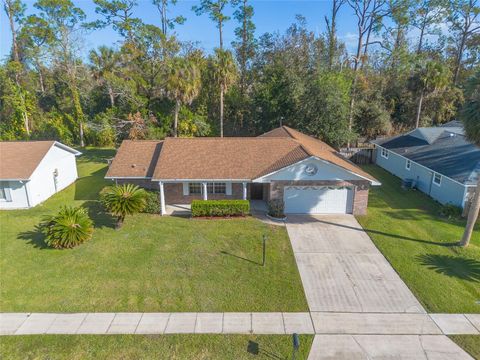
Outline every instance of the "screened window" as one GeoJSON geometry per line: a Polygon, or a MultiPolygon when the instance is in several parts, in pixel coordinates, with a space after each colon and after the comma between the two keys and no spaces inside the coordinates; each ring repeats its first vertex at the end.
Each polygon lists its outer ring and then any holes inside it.
{"type": "Polygon", "coordinates": [[[442,177],[440,174],[436,173],[435,172],[433,179],[434,184],[439,185],[440,187],[441,183],[442,177]]]}
{"type": "Polygon", "coordinates": [[[199,183],[189,183],[189,194],[201,194],[201,184],[199,183]]]}
{"type": "Polygon", "coordinates": [[[208,183],[207,186],[207,192],[210,194],[226,194],[226,183],[208,183]]]}
{"type": "Polygon", "coordinates": [[[409,170],[411,169],[411,161],[410,160],[406,160],[406,169],[409,170]]]}
{"type": "Polygon", "coordinates": [[[381,156],[387,159],[388,159],[389,155],[389,151],[387,149],[383,148],[382,148],[381,152],[381,156]]]}

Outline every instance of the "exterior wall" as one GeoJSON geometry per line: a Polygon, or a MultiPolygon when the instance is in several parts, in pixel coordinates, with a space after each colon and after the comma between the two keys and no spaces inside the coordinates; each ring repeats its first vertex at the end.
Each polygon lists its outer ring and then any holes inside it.
{"type": "Polygon", "coordinates": [[[28,208],[28,204],[25,184],[18,181],[2,181],[2,185],[6,188],[6,190],[10,192],[11,201],[0,201],[0,209],[15,209],[28,208]]]}
{"type": "Polygon", "coordinates": [[[53,146],[47,153],[33,173],[30,180],[24,184],[19,181],[8,181],[12,201],[7,202],[5,201],[0,202],[0,209],[18,209],[31,207],[35,206],[44,201],[57,192],[62,190],[74,182],[78,177],[76,165],[76,159],[74,154],[55,146],[53,146]],[[55,189],[54,172],[57,168],[58,174],[55,189]],[[27,196],[26,192],[28,192],[28,201],[27,196]]]}
{"type": "Polygon", "coordinates": [[[284,188],[287,186],[354,186],[353,215],[366,215],[368,203],[369,181],[367,180],[334,181],[325,180],[311,181],[303,181],[281,180],[278,181],[271,181],[270,186],[269,199],[278,199],[283,200],[284,192],[284,188]]]}
{"type": "Polygon", "coordinates": [[[32,175],[28,185],[29,192],[30,206],[34,206],[44,201],[57,192],[62,190],[74,182],[78,176],[75,155],[69,152],[54,146],[49,151],[42,160],[32,175]],[[56,168],[58,171],[57,184],[56,188],[53,174],[56,168]]]}
{"type": "MultiPolygon", "coordinates": [[[[187,195],[183,195],[183,183],[164,183],[165,203],[168,204],[188,204],[192,202],[192,200],[203,200],[203,194],[187,195]]],[[[216,194],[208,194],[208,199],[211,200],[236,199],[242,199],[243,191],[243,185],[240,183],[232,183],[232,195],[216,194]]],[[[247,193],[247,198],[249,197],[247,193]]]]}
{"type": "Polygon", "coordinates": [[[410,171],[406,169],[406,159],[390,151],[388,160],[381,156],[381,151],[380,147],[376,153],[376,164],[383,168],[394,175],[402,179],[412,179],[416,181],[416,187],[442,204],[450,203],[460,207],[463,206],[465,190],[464,186],[444,176],[443,175],[440,187],[433,183],[432,178],[434,172],[412,161],[410,171]]]}

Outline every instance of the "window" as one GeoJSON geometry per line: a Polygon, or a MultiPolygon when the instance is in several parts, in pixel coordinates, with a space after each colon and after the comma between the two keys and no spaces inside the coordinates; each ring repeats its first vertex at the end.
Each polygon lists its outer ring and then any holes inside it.
{"type": "Polygon", "coordinates": [[[439,186],[441,185],[442,176],[440,174],[436,173],[435,172],[433,179],[433,183],[439,186]]]}
{"type": "Polygon", "coordinates": [[[383,148],[381,150],[381,156],[385,158],[386,159],[388,159],[389,155],[389,151],[387,149],[383,148]]]}
{"type": "Polygon", "coordinates": [[[8,202],[12,201],[11,196],[10,189],[8,186],[9,183],[7,182],[0,182],[0,201],[8,201],[8,202]]]}
{"type": "Polygon", "coordinates": [[[201,194],[201,186],[203,186],[199,183],[189,183],[189,194],[201,194]]]}
{"type": "Polygon", "coordinates": [[[411,161],[407,159],[406,162],[405,168],[408,170],[412,169],[411,168],[411,161]]]}
{"type": "Polygon", "coordinates": [[[210,194],[226,194],[226,183],[208,183],[207,186],[207,192],[210,194]]]}

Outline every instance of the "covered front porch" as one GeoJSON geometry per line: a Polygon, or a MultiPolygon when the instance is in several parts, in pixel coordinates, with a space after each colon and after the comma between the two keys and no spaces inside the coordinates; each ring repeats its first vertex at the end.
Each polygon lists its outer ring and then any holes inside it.
{"type": "MultiPolygon", "coordinates": [[[[191,216],[191,204],[169,204],[165,206],[165,215],[172,216],[191,216]]],[[[250,200],[250,207],[252,215],[265,215],[267,211],[267,205],[266,201],[260,200],[250,200]]]]}

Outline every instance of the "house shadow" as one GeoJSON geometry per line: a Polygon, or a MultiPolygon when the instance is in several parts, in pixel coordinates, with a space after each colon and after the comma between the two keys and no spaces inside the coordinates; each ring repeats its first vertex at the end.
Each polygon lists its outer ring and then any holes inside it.
{"type": "Polygon", "coordinates": [[[480,282],[480,262],[476,260],[467,258],[448,255],[425,254],[417,256],[416,260],[422,265],[427,267],[429,269],[441,274],[463,280],[475,282],[480,282]]]}
{"type": "Polygon", "coordinates": [[[112,215],[105,211],[103,206],[100,201],[94,201],[90,200],[83,203],[82,207],[86,208],[89,216],[94,222],[94,228],[115,228],[116,224],[116,219],[112,215]]]}
{"type": "Polygon", "coordinates": [[[31,230],[26,231],[19,233],[17,238],[26,241],[28,245],[29,244],[38,249],[52,249],[45,242],[45,236],[42,231],[42,227],[40,223],[31,230]]]}
{"type": "Polygon", "coordinates": [[[82,177],[78,178],[75,182],[75,194],[74,196],[75,200],[98,200],[100,191],[106,186],[110,185],[112,184],[104,179],[107,169],[103,168],[96,171],[87,176],[82,177]]]}

